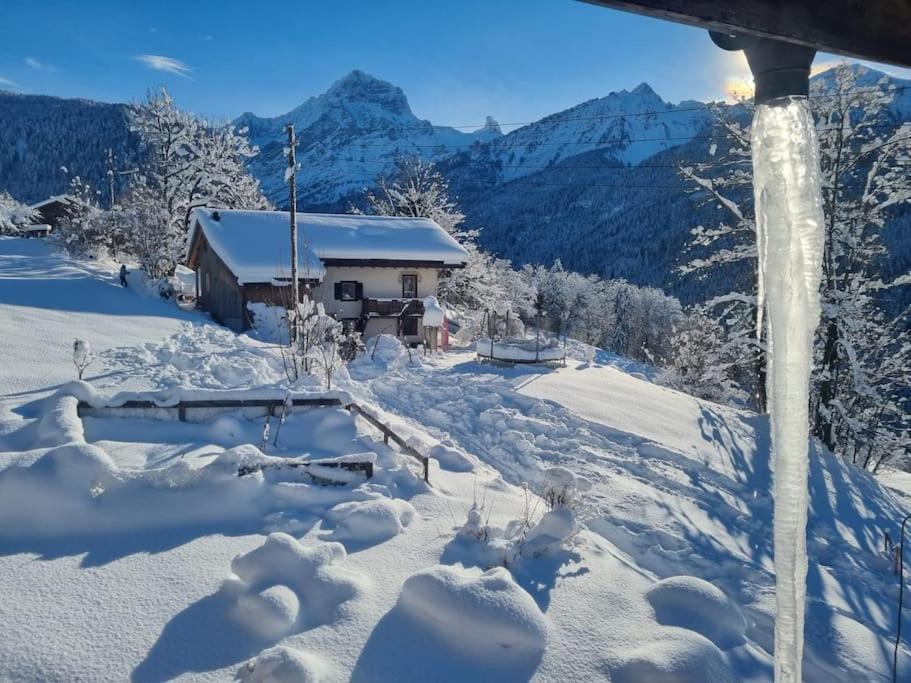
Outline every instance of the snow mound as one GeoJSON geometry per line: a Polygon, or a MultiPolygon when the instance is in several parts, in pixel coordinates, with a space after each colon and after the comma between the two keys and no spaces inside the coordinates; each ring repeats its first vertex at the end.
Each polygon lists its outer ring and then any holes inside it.
{"type": "Polygon", "coordinates": [[[645,596],[655,611],[657,621],[663,625],[682,627],[701,634],[723,650],[744,644],[746,623],[739,609],[720,589],[708,582],[693,576],[676,576],[659,581],[648,589],[645,596]]]}
{"type": "Polygon", "coordinates": [[[442,469],[455,472],[468,472],[473,471],[475,466],[464,450],[449,445],[439,444],[430,449],[428,454],[430,458],[437,460],[442,469]]]}
{"type": "Polygon", "coordinates": [[[354,501],[342,503],[330,509],[326,517],[337,525],[332,535],[336,538],[353,541],[374,543],[387,540],[403,532],[414,518],[415,508],[405,500],[381,498],[364,501],[354,501]]]}
{"type": "Polygon", "coordinates": [[[46,453],[29,468],[31,474],[40,476],[45,475],[55,478],[72,489],[86,488],[94,482],[107,480],[117,471],[116,465],[107,453],[95,446],[83,443],[73,443],[52,449],[46,453]]]}
{"type": "Polygon", "coordinates": [[[315,683],[326,678],[328,668],[321,658],[314,654],[282,646],[277,646],[264,651],[256,657],[248,661],[238,673],[237,679],[245,683],[315,683]]]}
{"type": "Polygon", "coordinates": [[[649,643],[630,652],[623,663],[612,673],[611,680],[615,683],[735,683],[735,677],[725,662],[722,652],[710,642],[697,634],[683,631],[670,639],[649,643]]]}
{"type": "Polygon", "coordinates": [[[529,532],[524,542],[521,546],[521,555],[536,557],[558,550],[577,533],[579,526],[573,511],[565,508],[557,508],[546,513],[529,532]]]}
{"type": "Polygon", "coordinates": [[[394,369],[410,364],[420,365],[420,355],[415,353],[410,355],[408,349],[394,336],[387,334],[381,334],[366,340],[366,352],[360,355],[346,367],[351,377],[358,380],[375,379],[394,369]]]}
{"type": "Polygon", "coordinates": [[[71,395],[64,395],[62,391],[47,400],[53,405],[50,409],[40,417],[37,423],[37,445],[48,446],[54,446],[72,442],[81,442],[85,440],[83,423],[77,414],[78,398],[71,395]]]}
{"type": "Polygon", "coordinates": [[[301,604],[296,594],[288,586],[276,585],[257,593],[240,594],[233,611],[233,616],[237,622],[243,624],[265,640],[277,640],[289,632],[297,620],[301,604]]]}
{"type": "Polygon", "coordinates": [[[424,298],[423,303],[424,307],[424,311],[421,324],[425,327],[442,327],[445,317],[445,313],[438,300],[435,296],[429,296],[424,298]]]}
{"type": "Polygon", "coordinates": [[[354,597],[366,586],[366,580],[360,573],[338,566],[348,557],[344,547],[338,543],[324,543],[314,547],[307,547],[286,533],[277,532],[269,535],[261,546],[234,559],[231,565],[232,571],[240,581],[243,590],[238,597],[235,615],[242,616],[241,623],[260,634],[274,633],[277,627],[286,624],[287,631],[295,625],[304,626],[330,622],[341,604],[354,597]],[[296,619],[289,619],[295,604],[287,595],[292,591],[296,597],[299,608],[296,619]],[[271,587],[281,587],[285,590],[266,592],[271,587]]]}
{"type": "Polygon", "coordinates": [[[489,656],[502,657],[505,650],[517,656],[539,653],[545,648],[547,636],[547,623],[539,607],[528,593],[515,583],[511,575],[505,568],[497,567],[482,573],[479,569],[440,565],[416,573],[404,582],[399,603],[406,612],[444,640],[474,656],[489,656]]]}

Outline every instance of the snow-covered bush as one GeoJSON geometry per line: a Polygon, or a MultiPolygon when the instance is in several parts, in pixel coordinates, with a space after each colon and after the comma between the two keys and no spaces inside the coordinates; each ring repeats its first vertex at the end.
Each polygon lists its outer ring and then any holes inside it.
{"type": "Polygon", "coordinates": [[[11,195],[4,191],[0,191],[0,235],[18,234],[22,227],[34,223],[38,218],[38,213],[27,206],[14,199],[11,195]]]}
{"type": "Polygon", "coordinates": [[[84,372],[91,364],[95,358],[91,346],[88,341],[80,339],[75,339],[73,347],[73,354],[72,359],[78,375],[78,379],[82,380],[84,372]]]}
{"type": "Polygon", "coordinates": [[[332,377],[344,364],[340,351],[345,338],[344,330],[342,323],[325,314],[322,308],[322,304],[319,304],[316,322],[312,332],[316,340],[310,349],[309,356],[314,367],[320,371],[325,381],[327,391],[332,389],[332,377]]]}
{"type": "Polygon", "coordinates": [[[540,495],[535,495],[525,486],[525,502],[520,514],[511,520],[503,528],[490,524],[492,502],[488,503],[486,493],[480,501],[476,500],[468,511],[466,521],[458,531],[458,536],[480,544],[479,562],[488,566],[500,565],[510,567],[523,559],[534,559],[566,547],[577,535],[581,527],[579,520],[584,511],[584,493],[591,489],[590,482],[564,468],[557,467],[546,470],[539,488],[540,495]]]}
{"type": "Polygon", "coordinates": [[[361,333],[355,330],[350,330],[343,333],[338,350],[341,360],[346,363],[354,361],[366,348],[361,333]]]}
{"type": "Polygon", "coordinates": [[[581,502],[583,494],[591,490],[591,483],[583,477],[576,475],[568,469],[561,467],[552,467],[545,471],[541,487],[541,496],[551,510],[560,508],[567,509],[576,509],[581,502]]]}

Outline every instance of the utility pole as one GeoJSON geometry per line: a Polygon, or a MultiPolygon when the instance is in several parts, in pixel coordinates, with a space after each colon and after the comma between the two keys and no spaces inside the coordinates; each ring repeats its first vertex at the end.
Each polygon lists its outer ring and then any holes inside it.
{"type": "Polygon", "coordinates": [[[115,178],[113,148],[108,148],[107,153],[107,163],[108,167],[107,171],[107,175],[109,182],[109,209],[113,210],[114,204],[114,184],[115,178]]]}
{"type": "Polygon", "coordinates": [[[296,163],[295,148],[296,142],[293,124],[288,123],[287,127],[288,141],[288,167],[286,171],[286,175],[289,186],[289,206],[291,253],[292,306],[293,314],[289,317],[291,340],[296,342],[298,333],[298,323],[297,318],[299,299],[298,264],[298,241],[296,217],[296,163]]]}
{"type": "Polygon", "coordinates": [[[115,203],[115,182],[119,176],[126,176],[140,173],[138,168],[117,171],[115,167],[115,157],[112,148],[107,148],[107,169],[106,173],[109,184],[109,209],[113,210],[115,203]]]}

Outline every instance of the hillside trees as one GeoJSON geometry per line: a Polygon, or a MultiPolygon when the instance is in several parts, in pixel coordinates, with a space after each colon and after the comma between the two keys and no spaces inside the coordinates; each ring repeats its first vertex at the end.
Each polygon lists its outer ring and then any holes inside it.
{"type": "MultiPolygon", "coordinates": [[[[911,439],[908,387],[911,361],[909,310],[895,312],[885,305],[892,289],[911,281],[907,275],[883,281],[885,251],[880,233],[895,208],[911,201],[911,124],[895,124],[889,106],[893,94],[884,82],[880,87],[859,86],[856,67],[838,66],[829,79],[816,83],[811,101],[819,136],[826,233],[821,291],[823,313],[814,348],[812,431],[829,449],[872,471],[908,446],[911,439]]],[[[731,293],[706,304],[706,310],[714,309],[727,337],[719,352],[719,364],[725,356],[734,360],[730,368],[754,368],[743,387],[751,391],[760,388],[763,347],[749,331],[757,317],[756,245],[751,194],[744,191],[750,184],[748,130],[726,116],[719,119],[713,163],[680,168],[680,175],[690,181],[703,201],[716,202],[725,215],[716,226],[695,229],[692,245],[703,252],[681,268],[687,276],[750,261],[749,276],[733,283],[731,293]]]]}

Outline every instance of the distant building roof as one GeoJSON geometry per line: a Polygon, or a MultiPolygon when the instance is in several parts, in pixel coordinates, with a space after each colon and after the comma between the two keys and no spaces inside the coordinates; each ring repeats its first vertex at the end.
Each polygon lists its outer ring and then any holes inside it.
{"type": "Polygon", "coordinates": [[[77,204],[81,203],[79,199],[71,195],[64,194],[50,197],[37,203],[30,205],[31,209],[36,210],[53,203],[72,204],[77,204]]]}
{"type": "MultiPolygon", "coordinates": [[[[325,265],[335,262],[411,262],[453,267],[464,266],[468,252],[431,219],[337,214],[297,213],[299,277],[320,280],[325,274],[325,265]]],[[[290,277],[290,238],[288,213],[275,211],[252,211],[204,208],[194,210],[190,223],[190,233],[188,237],[188,258],[193,247],[196,231],[201,230],[211,247],[242,284],[268,282],[290,277]]]]}

